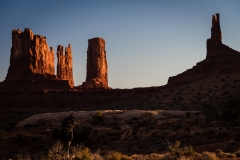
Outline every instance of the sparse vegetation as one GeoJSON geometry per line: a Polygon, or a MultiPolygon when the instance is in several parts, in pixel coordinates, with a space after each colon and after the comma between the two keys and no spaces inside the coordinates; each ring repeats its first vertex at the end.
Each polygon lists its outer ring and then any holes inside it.
{"type": "Polygon", "coordinates": [[[190,145],[190,147],[186,146],[187,147],[181,147],[181,145],[180,141],[176,141],[174,144],[170,144],[168,141],[168,153],[169,151],[168,159],[171,160],[177,160],[184,157],[192,157],[196,156],[196,153],[190,145]]]}
{"type": "Polygon", "coordinates": [[[95,115],[93,117],[94,119],[102,121],[102,120],[104,116],[103,112],[101,111],[97,111],[95,115]]]}

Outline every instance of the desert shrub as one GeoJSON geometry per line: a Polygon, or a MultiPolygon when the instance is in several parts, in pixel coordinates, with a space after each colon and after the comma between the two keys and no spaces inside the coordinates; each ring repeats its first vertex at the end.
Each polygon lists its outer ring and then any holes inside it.
{"type": "Polygon", "coordinates": [[[72,115],[68,117],[67,117],[62,120],[61,128],[59,130],[58,128],[53,130],[52,135],[53,138],[59,140],[66,145],[70,146],[70,145],[72,141],[74,136],[73,133],[74,128],[76,123],[75,119],[72,115]]]}
{"type": "Polygon", "coordinates": [[[192,147],[191,146],[189,147],[181,147],[181,145],[180,141],[177,141],[173,144],[168,143],[168,145],[169,159],[173,160],[177,160],[184,157],[192,157],[196,155],[196,153],[192,147]]]}
{"type": "Polygon", "coordinates": [[[83,148],[82,147],[75,149],[75,150],[73,154],[75,155],[75,160],[91,160],[91,153],[89,148],[85,148],[81,149],[83,148]]]}
{"type": "Polygon", "coordinates": [[[91,154],[90,149],[82,146],[77,146],[69,148],[69,150],[65,148],[61,142],[62,141],[56,141],[49,150],[46,159],[66,160],[101,160],[101,156],[96,153],[95,154],[91,154]]]}
{"type": "Polygon", "coordinates": [[[215,151],[217,156],[220,158],[225,158],[225,154],[222,150],[218,149],[215,151]]]}
{"type": "Polygon", "coordinates": [[[129,157],[126,155],[124,155],[118,152],[114,151],[110,152],[105,156],[105,158],[107,160],[133,160],[133,158],[129,157]]]}
{"type": "Polygon", "coordinates": [[[47,158],[50,159],[67,159],[67,155],[68,157],[67,153],[63,148],[63,143],[62,145],[61,141],[56,141],[49,150],[48,153],[47,158]]]}
{"type": "Polygon", "coordinates": [[[93,115],[93,119],[92,124],[98,124],[102,122],[103,121],[104,113],[102,111],[98,111],[93,115]]]}
{"type": "Polygon", "coordinates": [[[98,153],[93,153],[91,157],[91,160],[104,160],[102,156],[98,153]]]}
{"type": "Polygon", "coordinates": [[[227,153],[226,153],[219,149],[216,150],[216,155],[220,158],[234,158],[237,156],[235,154],[227,153]]]}
{"type": "Polygon", "coordinates": [[[215,153],[211,152],[203,152],[200,158],[198,159],[201,160],[218,160],[218,158],[215,153]]]}
{"type": "Polygon", "coordinates": [[[71,114],[71,116],[64,118],[62,122],[61,129],[61,138],[62,142],[66,142],[68,143],[72,141],[73,137],[73,130],[75,126],[75,119],[71,114]]]}
{"type": "Polygon", "coordinates": [[[16,158],[18,160],[31,160],[31,159],[29,155],[17,155],[16,158]]]}
{"type": "Polygon", "coordinates": [[[96,113],[93,117],[97,119],[102,119],[104,115],[102,111],[100,111],[96,112],[96,113]]]}
{"type": "Polygon", "coordinates": [[[236,157],[240,157],[240,149],[234,153],[236,156],[236,157]]]}

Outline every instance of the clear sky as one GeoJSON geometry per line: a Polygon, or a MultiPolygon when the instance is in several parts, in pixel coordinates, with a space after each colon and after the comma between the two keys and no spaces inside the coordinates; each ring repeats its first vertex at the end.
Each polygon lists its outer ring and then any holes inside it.
{"type": "Polygon", "coordinates": [[[34,33],[47,37],[48,45],[53,47],[55,52],[59,44],[65,47],[70,43],[72,45],[73,61],[73,70],[75,86],[82,84],[86,77],[86,64],[88,39],[96,37],[100,37],[106,39],[106,49],[108,65],[108,72],[109,86],[113,88],[128,88],[141,87],[160,86],[167,83],[168,77],[176,75],[192,67],[198,62],[206,58],[206,40],[210,37],[211,21],[212,15],[216,13],[220,13],[220,22],[222,31],[223,43],[240,52],[240,0],[130,0],[74,0],[70,1],[64,0],[1,0],[0,5],[0,81],[4,80],[9,66],[11,43],[11,33],[12,29],[19,29],[30,28],[34,33]]]}

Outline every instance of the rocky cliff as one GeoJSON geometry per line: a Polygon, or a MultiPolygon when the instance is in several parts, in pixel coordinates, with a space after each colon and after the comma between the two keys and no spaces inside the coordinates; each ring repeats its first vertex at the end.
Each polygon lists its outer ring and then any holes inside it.
{"type": "Polygon", "coordinates": [[[79,87],[77,88],[82,88],[89,89],[93,88],[102,89],[109,89],[108,84],[108,69],[106,56],[105,45],[105,40],[102,38],[94,38],[88,40],[87,60],[87,65],[86,82],[85,82],[79,87]]]}
{"type": "MultiPolygon", "coordinates": [[[[52,47],[49,48],[45,37],[39,35],[35,35],[30,29],[26,28],[23,32],[18,29],[12,31],[12,45],[10,59],[10,64],[6,78],[0,85],[0,91],[2,92],[37,91],[56,89],[63,90],[67,90],[71,88],[67,80],[59,78],[55,75],[54,58],[54,51],[52,47]]],[[[71,55],[68,48],[68,55],[71,55]]],[[[71,62],[69,57],[67,62],[71,62]]],[[[72,78],[72,72],[71,75],[72,78]]]]}
{"type": "Polygon", "coordinates": [[[72,87],[74,87],[73,75],[72,60],[72,53],[71,46],[69,43],[68,47],[65,48],[65,54],[63,54],[63,46],[59,45],[58,44],[57,53],[58,60],[57,65],[57,77],[62,80],[68,80],[69,85],[72,87]]]}
{"type": "Polygon", "coordinates": [[[45,37],[38,35],[34,35],[32,31],[30,29],[26,28],[25,29],[22,33],[20,30],[13,30],[12,33],[12,44],[10,60],[10,66],[8,70],[8,73],[6,77],[6,80],[11,79],[20,79],[31,73],[36,74],[34,73],[46,75],[44,76],[53,75],[54,77],[54,52],[52,47],[50,47],[50,51],[46,41],[46,37],[45,37]]]}
{"type": "Polygon", "coordinates": [[[188,70],[178,75],[171,77],[169,77],[168,84],[169,85],[176,85],[187,84],[193,82],[213,76],[213,75],[228,74],[235,72],[239,72],[240,70],[240,66],[238,65],[240,62],[240,52],[236,51],[232,49],[226,45],[222,44],[222,36],[220,24],[220,14],[216,14],[212,16],[212,21],[211,36],[207,41],[207,52],[206,59],[202,61],[197,63],[192,69],[188,69],[188,70]]]}

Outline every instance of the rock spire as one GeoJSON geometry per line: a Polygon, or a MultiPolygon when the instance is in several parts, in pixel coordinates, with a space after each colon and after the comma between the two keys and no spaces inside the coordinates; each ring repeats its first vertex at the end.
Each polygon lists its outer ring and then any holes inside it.
{"type": "Polygon", "coordinates": [[[74,86],[73,75],[72,58],[72,51],[70,43],[65,49],[65,54],[63,54],[63,46],[59,45],[58,44],[57,51],[57,55],[58,59],[57,64],[57,77],[62,80],[68,80],[69,85],[72,87],[74,86]]]}
{"type": "Polygon", "coordinates": [[[218,13],[214,15],[213,14],[212,19],[211,35],[210,39],[207,39],[207,57],[209,57],[213,55],[213,53],[212,52],[216,50],[222,43],[222,36],[220,24],[220,17],[219,13],[218,13]]]}

